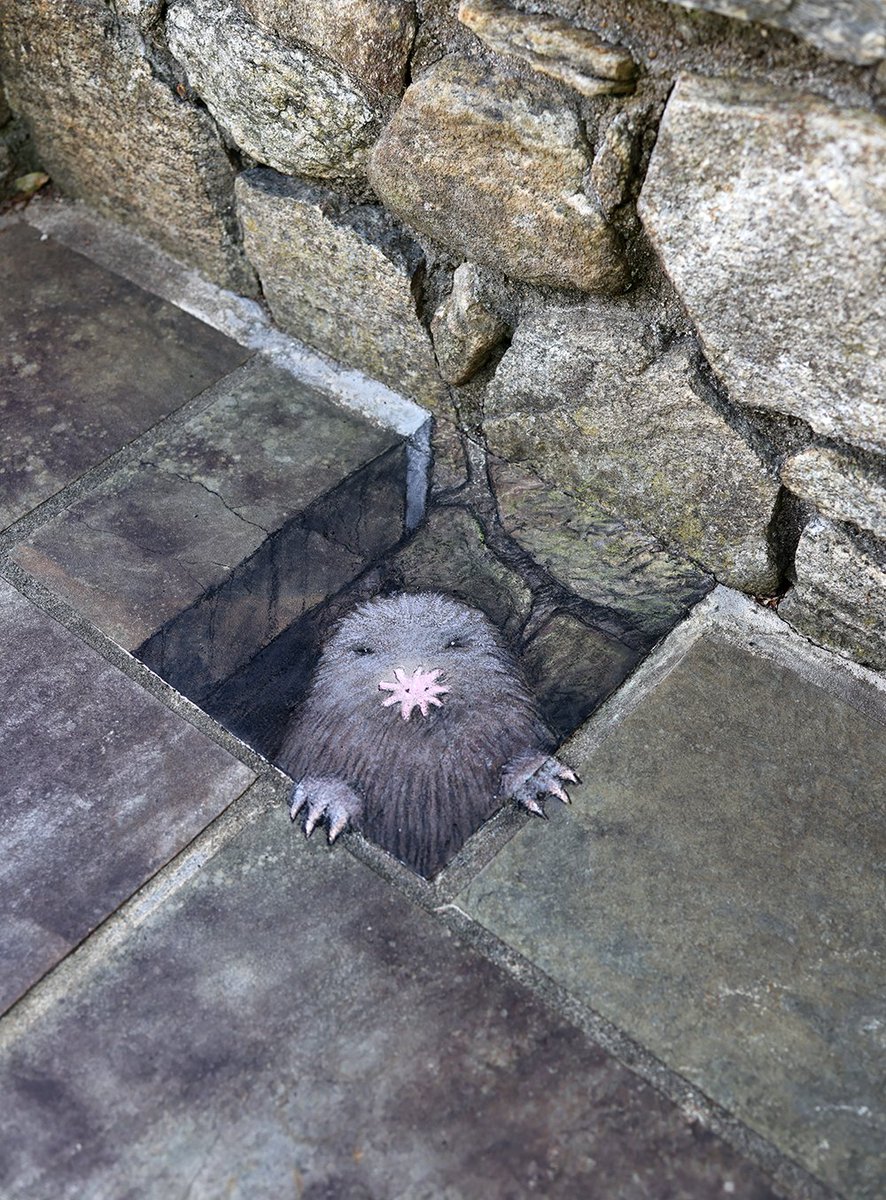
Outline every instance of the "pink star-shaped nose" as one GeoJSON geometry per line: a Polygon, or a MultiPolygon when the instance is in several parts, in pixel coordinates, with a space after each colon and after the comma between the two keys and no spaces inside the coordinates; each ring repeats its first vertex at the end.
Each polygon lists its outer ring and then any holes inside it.
{"type": "Polygon", "coordinates": [[[439,697],[451,690],[447,687],[437,684],[436,680],[442,674],[442,670],[423,671],[420,667],[410,676],[403,670],[399,668],[394,670],[395,681],[380,681],[379,688],[393,693],[381,703],[386,707],[399,703],[401,707],[401,718],[408,720],[414,707],[418,707],[423,716],[428,716],[429,705],[442,706],[442,701],[439,697]]]}

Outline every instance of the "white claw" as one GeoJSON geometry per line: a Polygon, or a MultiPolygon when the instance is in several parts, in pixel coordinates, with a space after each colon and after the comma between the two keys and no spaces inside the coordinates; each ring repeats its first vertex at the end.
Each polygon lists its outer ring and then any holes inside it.
{"type": "Polygon", "coordinates": [[[330,822],[328,829],[328,841],[331,845],[347,826],[349,818],[347,812],[341,812],[335,819],[330,822]]]}
{"type": "Polygon", "coordinates": [[[558,776],[568,782],[574,784],[580,783],[579,778],[573,770],[564,764],[559,764],[558,776]]]}
{"type": "Polygon", "coordinates": [[[553,782],[547,786],[548,793],[558,798],[567,805],[571,803],[570,799],[565,789],[555,782],[553,782]]]}
{"type": "Polygon", "coordinates": [[[290,819],[294,821],[298,813],[305,803],[306,799],[306,792],[303,784],[299,783],[294,789],[289,810],[290,819]]]}
{"type": "Polygon", "coordinates": [[[538,801],[534,799],[529,799],[524,802],[525,808],[532,813],[542,818],[547,819],[544,809],[538,801]]]}
{"type": "Polygon", "coordinates": [[[310,811],[306,820],[304,830],[306,838],[309,838],[322,817],[322,808],[318,807],[310,811]]]}

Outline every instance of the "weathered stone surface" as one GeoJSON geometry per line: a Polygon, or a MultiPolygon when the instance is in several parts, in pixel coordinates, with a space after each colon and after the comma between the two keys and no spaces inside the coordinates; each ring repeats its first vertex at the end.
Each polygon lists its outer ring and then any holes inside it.
{"type": "Polygon", "coordinates": [[[886,14],[881,0],[809,0],[666,0],[688,8],[698,8],[746,21],[758,21],[793,32],[834,58],[860,64],[870,64],[886,57],[886,14]]]}
{"type": "Polygon", "coordinates": [[[882,348],[886,341],[886,292],[883,288],[886,216],[886,122],[871,113],[837,108],[815,98],[746,83],[682,77],[669,100],[640,200],[639,213],[699,332],[709,358],[736,402],[800,417],[818,431],[874,450],[886,448],[886,369],[882,348]]]}
{"type": "Polygon", "coordinates": [[[855,1200],[879,1200],[884,1190],[883,1030],[886,1025],[886,929],[873,915],[883,913],[886,785],[886,709],[871,688],[869,717],[826,688],[708,633],[634,709],[584,752],[581,733],[564,751],[582,778],[570,808],[549,808],[550,823],[526,825],[455,902],[584,1003],[622,1028],[789,1155],[855,1200]]]}
{"type": "Polygon", "coordinates": [[[458,20],[468,27],[490,48],[500,53],[514,55],[529,63],[533,69],[573,88],[585,96],[625,93],[632,90],[636,66],[628,51],[605,42],[591,32],[550,16],[526,14],[496,0],[461,0],[458,11],[458,20]]]}
{"type": "Polygon", "coordinates": [[[741,1200],[775,1200],[764,1175],[721,1142],[700,1132],[662,1096],[579,1034],[349,855],[304,845],[281,810],[258,820],[145,922],[126,950],[105,962],[77,993],[43,1013],[0,1057],[0,1075],[9,1106],[0,1130],[3,1193],[7,1200],[37,1200],[135,1196],[155,1200],[181,1195],[183,1181],[193,1199],[272,1200],[277,1196],[354,1200],[397,1195],[417,1200],[505,1200],[534,1193],[560,1200],[599,1195],[611,1200],[705,1200],[726,1194],[741,1200]]]}
{"type": "Polygon", "coordinates": [[[817,642],[846,653],[875,668],[886,669],[886,553],[878,559],[827,520],[817,519],[807,525],[800,539],[795,558],[796,584],[779,606],[779,613],[797,629],[817,642]]]}
{"type": "Polygon", "coordinates": [[[604,212],[608,215],[628,199],[632,174],[637,164],[640,130],[631,114],[623,110],[610,122],[594,157],[591,169],[591,180],[604,212]]]}
{"type": "Polygon", "coordinates": [[[278,324],[305,342],[432,407],[446,402],[447,396],[437,370],[429,337],[418,319],[415,294],[420,284],[424,262],[420,249],[381,208],[370,205],[351,206],[330,191],[264,170],[251,170],[239,176],[235,189],[248,254],[260,275],[266,299],[278,324]]]}
{"type": "Polygon", "coordinates": [[[145,453],[139,466],[127,467],[15,548],[13,557],[117,640],[194,699],[243,663],[306,610],[340,588],[403,535],[405,466],[399,437],[334,404],[281,369],[259,358],[224,380],[208,407],[145,453]]]}
{"type": "Polygon", "coordinates": [[[0,78],[0,128],[10,120],[12,113],[9,107],[4,88],[2,78],[0,78]]]}
{"type": "Polygon", "coordinates": [[[531,606],[531,594],[518,574],[499,561],[485,545],[481,529],[472,516],[464,510],[455,507],[435,510],[420,531],[393,558],[389,568],[388,582],[404,590],[415,591],[444,591],[484,611],[493,623],[513,636],[527,620],[531,606]]]}
{"type": "Polygon", "coordinates": [[[492,452],[505,460],[529,466],[550,484],[640,521],[651,532],[680,548],[723,581],[747,591],[768,593],[778,582],[766,536],[779,486],[741,437],[691,387],[697,368],[695,346],[677,340],[659,352],[652,331],[635,312],[616,306],[596,305],[578,308],[551,309],[523,320],[487,391],[484,427],[492,452]]]}
{"type": "Polygon", "coordinates": [[[412,85],[372,152],[370,182],[387,206],[410,226],[476,262],[529,282],[586,291],[621,291],[629,278],[617,236],[581,187],[589,165],[585,138],[575,112],[540,81],[511,78],[482,62],[454,57],[442,60],[412,85]]]}
{"type": "Polygon", "coordinates": [[[491,473],[500,516],[507,532],[548,572],[578,596],[623,614],[627,624],[654,641],[668,631],[711,587],[713,582],[691,563],[665,550],[654,538],[608,513],[592,502],[581,502],[534,476],[502,463],[493,463],[491,473]]]}
{"type": "Polygon", "coordinates": [[[215,126],[206,113],[179,98],[168,86],[152,76],[151,66],[135,49],[137,38],[118,22],[113,8],[101,0],[62,0],[49,4],[36,0],[19,0],[5,7],[0,29],[0,62],[12,106],[27,119],[33,135],[36,157],[62,191],[139,230],[174,255],[195,265],[212,279],[239,292],[253,295],[256,282],[234,237],[232,214],[234,173],[215,126]]]}
{"type": "Polygon", "coordinates": [[[251,352],[176,308],[111,273],[22,223],[0,230],[0,276],[11,283],[0,290],[0,504],[1,529],[114,452],[249,357],[251,352]]]}
{"type": "Polygon", "coordinates": [[[444,380],[454,385],[464,384],[477,372],[506,331],[506,325],[484,305],[477,268],[468,263],[463,263],[454,271],[452,291],[436,311],[431,323],[431,332],[440,372],[444,380]]]}
{"type": "Polygon", "coordinates": [[[251,782],[252,772],[150,696],[4,582],[0,581],[0,824],[0,1011],[4,1010],[191,839],[251,782]]]}
{"type": "Polygon", "coordinates": [[[380,112],[355,81],[329,60],[296,44],[286,44],[262,31],[232,0],[180,0],[167,10],[166,27],[170,47],[187,71],[189,82],[237,145],[258,160],[282,172],[331,179],[359,178],[365,174],[367,151],[378,133],[380,112]]]}
{"type": "Polygon", "coordinates": [[[243,0],[243,8],[260,26],[281,37],[318,51],[337,63],[370,92],[385,98],[398,98],[403,91],[409,54],[415,34],[415,5],[413,0],[323,0],[322,5],[310,0],[243,0]]]}
{"type": "Polygon", "coordinates": [[[565,613],[555,613],[526,644],[521,658],[522,666],[548,726],[559,740],[573,732],[602,701],[623,682],[637,664],[639,655],[635,649],[565,613]]]}
{"type": "Polygon", "coordinates": [[[433,421],[431,444],[432,463],[431,472],[431,497],[432,501],[442,492],[450,492],[466,484],[469,476],[467,448],[464,436],[454,421],[441,418],[433,421]]]}
{"type": "Polygon", "coordinates": [[[886,539],[886,483],[883,478],[862,467],[854,460],[836,450],[819,447],[814,447],[799,453],[787,460],[781,471],[782,482],[791,492],[814,505],[822,514],[836,520],[848,522],[882,539],[886,539]]]}

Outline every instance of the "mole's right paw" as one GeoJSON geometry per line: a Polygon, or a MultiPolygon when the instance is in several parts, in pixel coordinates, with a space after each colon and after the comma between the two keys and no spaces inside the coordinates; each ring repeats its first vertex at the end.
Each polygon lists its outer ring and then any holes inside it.
{"type": "Polygon", "coordinates": [[[504,769],[502,776],[502,791],[505,796],[511,798],[519,805],[535,815],[544,818],[546,814],[543,805],[547,796],[553,795],[567,805],[571,801],[563,784],[579,782],[577,775],[567,766],[554,757],[546,754],[530,752],[510,762],[504,769]]]}
{"type": "Polygon", "coordinates": [[[310,836],[319,822],[325,818],[329,843],[333,842],[362,811],[362,800],[348,784],[334,776],[312,777],[308,776],[298,781],[294,786],[290,803],[290,818],[294,821],[301,810],[305,809],[304,831],[306,838],[310,836]]]}

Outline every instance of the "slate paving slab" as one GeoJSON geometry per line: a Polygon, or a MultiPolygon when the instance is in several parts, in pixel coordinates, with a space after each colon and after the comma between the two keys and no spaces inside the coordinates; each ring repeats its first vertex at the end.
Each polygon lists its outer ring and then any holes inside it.
{"type": "Polygon", "coordinates": [[[192,317],[22,223],[12,223],[0,231],[0,367],[0,526],[1,530],[187,401],[252,355],[249,350],[192,317]]]}
{"type": "Polygon", "coordinates": [[[0,1132],[0,1187],[6,1200],[156,1198],[255,1200],[285,1196],[399,1200],[504,1200],[532,1194],[580,1200],[655,1200],[728,1196],[764,1200],[774,1196],[764,1176],[721,1142],[697,1131],[669,1102],[581,1036],[349,855],[295,838],[282,809],[259,817],[84,978],[79,988],[17,1030],[6,1025],[0,1067],[8,1101],[0,1132]]]}
{"type": "Polygon", "coordinates": [[[244,663],[288,624],[358,574],[369,560],[402,537],[405,515],[406,467],[403,438],[332,402],[265,357],[259,356],[217,384],[205,408],[143,452],[139,462],[122,470],[14,549],[13,558],[117,641],[198,703],[210,688],[244,663]]]}
{"type": "Polygon", "coordinates": [[[154,699],[6,583],[0,580],[0,858],[0,1011],[4,1010],[239,795],[254,778],[254,773],[154,699]]]}
{"type": "Polygon", "coordinates": [[[882,695],[874,691],[858,705],[758,653],[750,635],[744,645],[707,631],[651,692],[597,743],[576,737],[571,760],[582,777],[571,811],[552,806],[549,825],[528,824],[457,898],[457,905],[565,987],[814,1173],[856,1200],[874,1200],[886,1194],[886,1074],[884,1068],[886,1017],[886,719],[882,695]]]}

